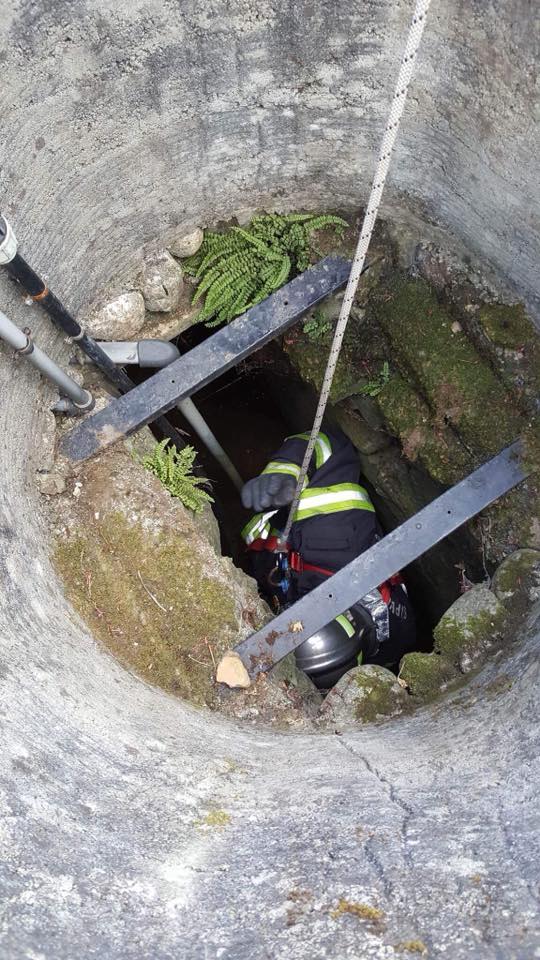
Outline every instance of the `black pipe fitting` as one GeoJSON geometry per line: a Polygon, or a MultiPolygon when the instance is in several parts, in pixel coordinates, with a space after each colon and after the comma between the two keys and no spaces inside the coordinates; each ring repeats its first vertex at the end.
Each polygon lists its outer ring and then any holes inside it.
{"type": "MultiPolygon", "coordinates": [[[[128,393],[135,385],[122,368],[117,367],[93,338],[89,336],[23,257],[17,252],[11,260],[3,264],[10,276],[17,281],[36,303],[43,307],[55,324],[67,334],[118,389],[122,393],[128,393]]],[[[163,437],[168,437],[180,450],[186,445],[181,433],[162,415],[154,421],[163,437]]],[[[7,235],[7,221],[0,216],[0,240],[7,235]]]]}

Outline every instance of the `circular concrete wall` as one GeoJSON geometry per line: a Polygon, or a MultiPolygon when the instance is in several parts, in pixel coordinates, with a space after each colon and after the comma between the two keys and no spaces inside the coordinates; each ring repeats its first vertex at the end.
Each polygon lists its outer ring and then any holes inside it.
{"type": "MultiPolygon", "coordinates": [[[[2,349],[0,356],[0,599],[1,843],[2,955],[10,960],[87,957],[209,960],[392,957],[398,944],[422,940],[432,957],[531,958],[539,947],[533,884],[537,873],[534,725],[538,684],[534,622],[505,662],[488,666],[465,694],[400,723],[317,737],[247,730],[193,709],[130,676],[98,647],[66,603],[48,559],[48,532],[33,479],[43,457],[43,413],[52,395],[32,371],[2,349]],[[377,922],[334,909],[340,898],[382,910],[377,922]]],[[[98,0],[15,0],[0,11],[3,137],[0,146],[0,205],[16,227],[23,254],[47,275],[53,289],[75,310],[88,303],[109,278],[128,269],[141,245],[179,223],[201,223],[256,206],[351,206],[364,201],[411,4],[403,2],[257,4],[249,0],[213,0],[203,5],[169,0],[108,4],[98,0]]],[[[433,7],[385,202],[385,215],[423,239],[444,235],[449,246],[466,251],[510,293],[538,306],[538,222],[532,207],[537,179],[531,138],[533,34],[528,0],[455,3],[440,0],[433,7]]],[[[62,361],[68,349],[43,315],[1,276],[0,307],[62,361]]]]}

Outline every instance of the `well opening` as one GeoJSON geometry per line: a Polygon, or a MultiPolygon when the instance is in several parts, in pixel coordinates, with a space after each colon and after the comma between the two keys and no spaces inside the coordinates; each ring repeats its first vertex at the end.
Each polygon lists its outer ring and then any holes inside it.
{"type": "MultiPolygon", "coordinates": [[[[383,533],[388,533],[530,426],[531,400],[537,376],[535,334],[520,305],[498,303],[485,287],[471,279],[468,260],[447,262],[439,250],[416,243],[413,261],[406,264],[398,235],[390,223],[381,222],[371,251],[372,265],[357,296],[329,404],[325,427],[343,432],[357,448],[362,480],[374,503],[383,533]],[[523,338],[532,344],[525,363],[519,345],[523,338]],[[486,423],[486,405],[493,404],[491,422],[486,423]]],[[[417,618],[416,653],[393,666],[414,705],[431,699],[462,681],[464,675],[478,668],[508,633],[499,628],[503,610],[488,586],[500,562],[517,547],[536,548],[534,518],[523,514],[524,503],[536,494],[535,479],[424,554],[403,573],[417,618]],[[451,614],[457,601],[455,617],[465,620],[454,630],[451,614]]],[[[246,481],[260,472],[287,435],[310,429],[333,329],[341,302],[337,293],[302,318],[291,330],[194,395],[198,409],[246,481]]],[[[218,596],[211,590],[211,640],[204,630],[192,646],[193,620],[184,621],[186,602],[182,602],[177,630],[185,647],[178,662],[172,641],[160,624],[158,640],[140,631],[133,650],[115,638],[112,647],[120,658],[150,679],[179,694],[237,716],[281,722],[284,700],[244,708],[241,694],[226,694],[211,679],[222,645],[218,596]],[[198,666],[206,671],[202,679],[190,675],[198,666]],[[167,662],[163,673],[158,665],[162,654],[167,662]]],[[[213,510],[220,527],[209,538],[220,556],[232,559],[236,571],[253,572],[239,534],[247,517],[237,491],[178,411],[172,412],[171,420],[196,446],[203,473],[212,480],[213,510]]],[[[177,313],[190,321],[174,339],[183,354],[212,334],[188,307],[195,285],[187,276],[177,313]]],[[[359,217],[349,215],[349,226],[341,238],[322,228],[311,253],[311,263],[326,254],[352,255],[359,217]]],[[[263,617],[253,583],[240,598],[243,629],[255,629],[263,617]]],[[[307,692],[298,693],[298,670],[280,678],[280,688],[295,698],[293,722],[301,721],[307,692]]],[[[150,254],[152,268],[165,261],[168,272],[181,269],[183,258],[167,252],[154,241],[150,254]]],[[[146,571],[134,570],[147,597],[165,612],[153,589],[155,560],[149,557],[146,571]]],[[[147,306],[147,327],[154,336],[171,325],[161,305],[147,306]]],[[[175,564],[164,572],[170,612],[176,611],[174,594],[175,564]]],[[[394,710],[379,699],[368,713],[352,719],[378,719],[394,710]]],[[[203,590],[191,582],[199,619],[208,616],[203,590]]],[[[101,636],[109,647],[112,633],[124,635],[121,624],[101,636]]],[[[225,603],[230,623],[227,636],[234,636],[234,615],[225,603]]],[[[199,568],[200,582],[206,584],[207,560],[199,568]]],[[[177,559],[181,567],[193,567],[188,555],[177,559]]],[[[123,549],[120,536],[107,561],[123,549]]],[[[218,225],[223,234],[230,230],[231,221],[218,225]]],[[[117,498],[114,517],[125,508],[117,498]]],[[[159,288],[170,296],[165,279],[159,288]]],[[[143,264],[143,289],[148,268],[143,264]]]]}

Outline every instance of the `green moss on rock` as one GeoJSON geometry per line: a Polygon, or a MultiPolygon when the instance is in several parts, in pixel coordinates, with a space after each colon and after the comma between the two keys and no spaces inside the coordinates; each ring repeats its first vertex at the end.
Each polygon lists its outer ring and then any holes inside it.
{"type": "Polygon", "coordinates": [[[426,702],[433,700],[438,696],[443,686],[456,677],[456,673],[451,663],[436,653],[421,653],[415,652],[406,655],[401,659],[399,677],[407,686],[412,696],[426,702]]]}
{"type": "Polygon", "coordinates": [[[505,616],[504,608],[494,594],[484,586],[476,586],[459,598],[443,616],[434,631],[434,649],[453,665],[466,672],[485,654],[490,646],[501,637],[505,616]]]}
{"type": "Polygon", "coordinates": [[[355,719],[365,722],[373,722],[379,718],[391,716],[402,712],[405,701],[397,699],[395,687],[397,682],[394,676],[387,677],[379,673],[372,671],[368,674],[365,667],[363,672],[357,671],[354,682],[361,694],[355,700],[355,719]]]}
{"type": "MultiPolygon", "coordinates": [[[[363,311],[355,311],[351,315],[344,338],[330,394],[330,400],[335,403],[358,393],[369,380],[377,376],[386,357],[385,347],[379,328],[364,317],[363,311]]],[[[301,335],[286,339],[284,344],[285,350],[302,379],[312,384],[318,392],[322,384],[336,320],[339,313],[340,301],[332,300],[325,308],[325,314],[331,322],[331,328],[328,333],[315,340],[310,340],[308,336],[301,335]]]]}
{"type": "Polygon", "coordinates": [[[445,485],[450,485],[459,481],[472,468],[472,460],[466,449],[449,429],[444,422],[436,422],[427,404],[410,384],[403,377],[395,375],[384,387],[378,397],[379,406],[392,432],[400,439],[405,456],[411,461],[419,460],[434,479],[445,485]]]}
{"type": "Polygon", "coordinates": [[[498,346],[513,349],[518,349],[529,343],[538,336],[532,323],[525,311],[523,304],[519,303],[508,305],[496,303],[483,305],[479,312],[479,320],[483,329],[491,341],[498,346]]]}
{"type": "Polygon", "coordinates": [[[452,315],[438,300],[426,282],[396,275],[385,290],[380,290],[373,302],[374,313],[391,342],[392,349],[404,370],[410,373],[419,386],[433,412],[436,423],[451,425],[479,460],[487,454],[494,454],[519,434],[521,425],[520,416],[507,393],[487,362],[477,353],[463,331],[456,332],[452,315]]]}
{"type": "Polygon", "coordinates": [[[540,550],[522,549],[515,552],[505,559],[496,571],[493,577],[491,587],[498,599],[508,608],[512,609],[527,603],[529,599],[536,600],[540,594],[540,550]]]}
{"type": "Polygon", "coordinates": [[[103,516],[88,535],[82,530],[76,537],[56,543],[54,562],[63,579],[68,597],[95,634],[120,660],[146,679],[197,704],[211,704],[213,697],[213,656],[217,662],[229,645],[238,628],[234,604],[226,582],[209,575],[187,539],[163,531],[156,537],[151,535],[138,523],[128,523],[120,513],[103,516]]]}
{"type": "Polygon", "coordinates": [[[406,692],[398,683],[395,675],[383,667],[376,665],[363,665],[348,671],[331,690],[323,703],[320,714],[322,718],[334,723],[353,723],[357,722],[368,723],[398,715],[408,710],[410,706],[406,692]]]}

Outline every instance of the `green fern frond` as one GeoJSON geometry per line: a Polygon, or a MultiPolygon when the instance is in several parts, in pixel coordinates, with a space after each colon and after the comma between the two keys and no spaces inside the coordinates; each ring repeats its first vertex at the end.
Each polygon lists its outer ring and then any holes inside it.
{"type": "Polygon", "coordinates": [[[202,246],[197,253],[183,261],[185,273],[199,280],[192,302],[196,304],[204,295],[204,303],[196,319],[211,327],[230,321],[267,297],[291,278],[309,267],[313,250],[311,233],[330,226],[340,231],[349,226],[341,218],[331,215],[314,215],[309,213],[285,214],[270,213],[254,216],[247,227],[235,226],[223,234],[206,230],[202,246]]]}
{"type": "Polygon", "coordinates": [[[289,256],[285,255],[277,272],[273,279],[274,291],[283,285],[289,276],[292,264],[289,256]]]}
{"type": "Polygon", "coordinates": [[[342,232],[350,226],[345,220],[339,217],[332,215],[320,215],[313,218],[306,223],[306,229],[310,232],[331,226],[342,232]]]}
{"type": "Polygon", "coordinates": [[[180,499],[184,506],[198,514],[202,512],[206,503],[213,502],[213,498],[202,487],[210,481],[196,476],[192,473],[196,452],[192,446],[188,445],[178,452],[175,445],[167,446],[170,442],[167,437],[156,445],[151,454],[145,455],[142,459],[143,466],[156,476],[173,497],[180,499]]]}

